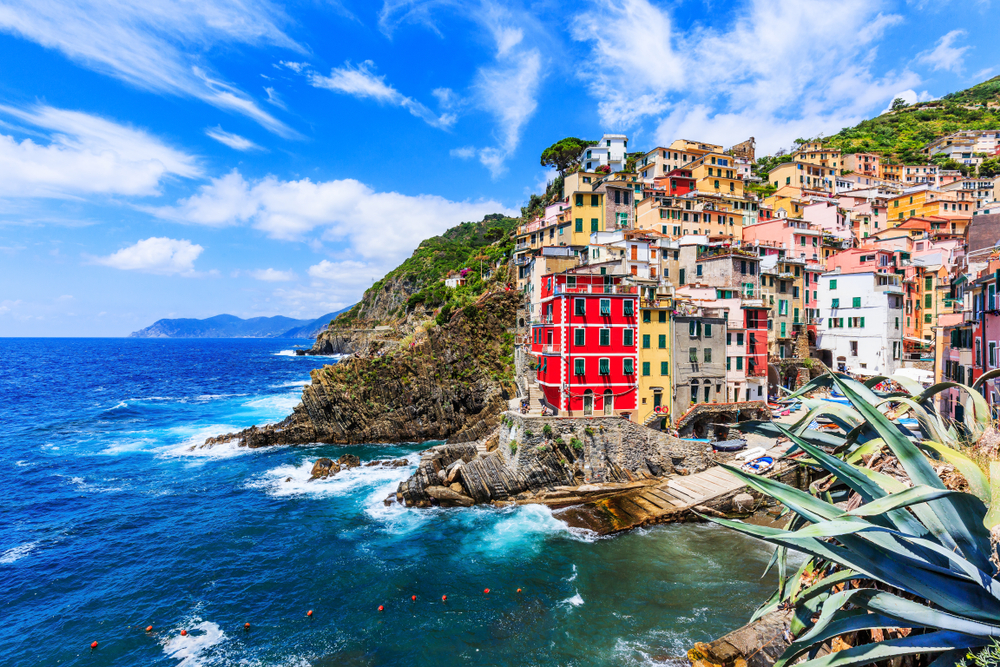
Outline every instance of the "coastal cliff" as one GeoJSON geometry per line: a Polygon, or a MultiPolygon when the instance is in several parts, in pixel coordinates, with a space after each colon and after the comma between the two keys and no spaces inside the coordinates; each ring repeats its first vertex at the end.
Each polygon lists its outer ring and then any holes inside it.
{"type": "Polygon", "coordinates": [[[497,427],[508,400],[516,394],[513,382],[513,336],[510,332],[522,295],[515,291],[490,292],[451,314],[449,320],[440,324],[429,321],[379,356],[357,356],[313,371],[300,403],[289,417],[277,424],[252,428],[206,440],[206,445],[237,441],[240,446],[255,447],[286,444],[326,443],[339,444],[406,442],[446,439],[465,443],[485,437],[497,427]]]}

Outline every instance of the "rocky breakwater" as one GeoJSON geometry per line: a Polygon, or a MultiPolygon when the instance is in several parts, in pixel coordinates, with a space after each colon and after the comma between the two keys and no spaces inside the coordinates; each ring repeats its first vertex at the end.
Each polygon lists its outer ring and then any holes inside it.
{"type": "Polygon", "coordinates": [[[513,394],[513,336],[509,333],[522,295],[518,292],[495,292],[452,314],[450,321],[428,331],[426,336],[411,346],[403,344],[391,353],[372,358],[353,358],[312,371],[310,384],[303,389],[302,401],[283,422],[207,439],[205,446],[236,441],[240,446],[255,447],[286,444],[326,443],[343,444],[445,440],[460,443],[482,439],[497,427],[508,400],[513,394]]]}
{"type": "Polygon", "coordinates": [[[528,417],[508,412],[495,433],[478,443],[451,443],[434,447],[426,451],[415,474],[402,483],[390,499],[412,506],[466,506],[476,503],[542,503],[555,507],[580,503],[656,483],[668,475],[705,469],[712,463],[703,446],[678,441],[665,434],[619,418],[597,418],[587,419],[528,417]]]}

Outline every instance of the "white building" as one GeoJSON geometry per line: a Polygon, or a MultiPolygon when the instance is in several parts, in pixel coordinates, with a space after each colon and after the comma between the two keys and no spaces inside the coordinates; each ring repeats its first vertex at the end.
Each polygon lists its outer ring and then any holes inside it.
{"type": "Polygon", "coordinates": [[[587,148],[581,161],[585,171],[592,172],[605,165],[610,165],[612,172],[622,171],[625,167],[627,146],[627,136],[622,134],[605,134],[597,145],[587,148]]]}
{"type": "Polygon", "coordinates": [[[893,374],[902,364],[902,341],[903,293],[899,275],[873,272],[843,273],[839,271],[824,273],[819,280],[819,320],[817,328],[817,347],[824,362],[832,369],[868,376],[893,374]]]}

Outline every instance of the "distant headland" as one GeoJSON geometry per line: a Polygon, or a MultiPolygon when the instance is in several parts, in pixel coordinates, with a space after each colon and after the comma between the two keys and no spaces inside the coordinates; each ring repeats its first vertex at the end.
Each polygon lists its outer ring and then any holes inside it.
{"type": "Polygon", "coordinates": [[[142,338],[314,338],[327,327],[333,318],[349,309],[344,309],[323,315],[315,319],[296,319],[282,316],[260,317],[244,319],[231,315],[223,314],[203,319],[182,318],[176,319],[161,319],[150,326],[131,333],[129,337],[142,338]]]}

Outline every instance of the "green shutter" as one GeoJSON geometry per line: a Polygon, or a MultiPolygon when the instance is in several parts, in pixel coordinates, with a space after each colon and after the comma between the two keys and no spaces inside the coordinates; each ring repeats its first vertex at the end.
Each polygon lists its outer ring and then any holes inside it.
{"type": "Polygon", "coordinates": [[[694,320],[690,320],[692,321],[689,321],[689,336],[694,337],[696,334],[696,324],[694,320]]]}
{"type": "Polygon", "coordinates": [[[726,356],[726,369],[727,371],[731,370],[731,357],[726,356]]]}
{"type": "Polygon", "coordinates": [[[582,316],[586,314],[586,299],[575,299],[575,314],[582,316]]]}
{"type": "Polygon", "coordinates": [[[649,334],[643,334],[642,339],[642,347],[645,349],[649,349],[651,346],[650,342],[650,338],[651,338],[649,334]]]}
{"type": "Polygon", "coordinates": [[[737,357],[736,360],[736,369],[738,370],[742,370],[743,368],[743,357],[737,357]]]}
{"type": "Polygon", "coordinates": [[[860,308],[861,306],[861,297],[853,297],[852,302],[852,307],[855,308],[860,308]]]}
{"type": "Polygon", "coordinates": [[[599,374],[604,375],[610,375],[610,370],[609,366],[610,362],[609,359],[599,359],[599,374]]]}
{"type": "Polygon", "coordinates": [[[666,335],[661,333],[658,337],[658,345],[659,349],[665,349],[666,347],[666,335]]]}
{"type": "Polygon", "coordinates": [[[711,362],[712,357],[711,356],[711,348],[704,348],[704,361],[707,363],[711,362]]]}
{"type": "Polygon", "coordinates": [[[624,316],[629,317],[633,316],[634,312],[634,300],[628,299],[623,302],[623,312],[624,316]]]}
{"type": "Polygon", "coordinates": [[[623,370],[625,375],[630,375],[634,374],[633,360],[630,358],[625,358],[623,361],[623,370]]]}
{"type": "Polygon", "coordinates": [[[585,329],[579,328],[574,330],[574,346],[585,346],[585,329]]]}
{"type": "Polygon", "coordinates": [[[623,329],[623,345],[627,347],[633,346],[634,342],[634,333],[632,329],[623,329]]]}
{"type": "Polygon", "coordinates": [[[583,219],[578,217],[575,221],[575,231],[578,232],[583,232],[583,219]]]}
{"type": "Polygon", "coordinates": [[[839,298],[833,298],[831,303],[831,307],[834,308],[839,308],[839,298]]]}
{"type": "Polygon", "coordinates": [[[650,366],[650,362],[646,361],[648,362],[642,362],[642,375],[645,376],[649,376],[651,375],[650,366]]]}
{"type": "Polygon", "coordinates": [[[585,375],[585,359],[581,358],[574,359],[574,375],[585,375]]]}
{"type": "Polygon", "coordinates": [[[665,361],[660,361],[660,375],[669,375],[669,362],[665,361]]]}
{"type": "Polygon", "coordinates": [[[864,328],[865,326],[865,319],[866,318],[862,317],[860,319],[860,328],[864,328]]]}
{"type": "Polygon", "coordinates": [[[712,327],[713,326],[709,323],[705,323],[704,326],[704,336],[707,338],[711,337],[712,327]]]}
{"type": "Polygon", "coordinates": [[[599,219],[593,218],[591,220],[591,232],[595,232],[599,231],[598,227],[599,223],[599,219]]]}
{"type": "Polygon", "coordinates": [[[610,299],[600,299],[600,312],[601,316],[610,316],[610,299]]]}
{"type": "Polygon", "coordinates": [[[689,349],[689,361],[692,363],[698,363],[697,348],[693,347],[689,349]]]}
{"type": "Polygon", "coordinates": [[[610,345],[610,329],[599,329],[599,345],[604,346],[610,345]]]}
{"type": "Polygon", "coordinates": [[[928,293],[929,294],[925,294],[925,308],[932,308],[932,294],[928,293]]]}
{"type": "Polygon", "coordinates": [[[833,290],[838,288],[837,287],[837,280],[832,278],[829,282],[829,289],[833,290]]]}

